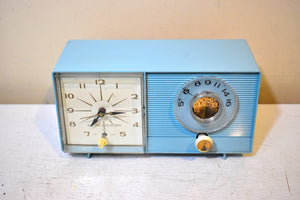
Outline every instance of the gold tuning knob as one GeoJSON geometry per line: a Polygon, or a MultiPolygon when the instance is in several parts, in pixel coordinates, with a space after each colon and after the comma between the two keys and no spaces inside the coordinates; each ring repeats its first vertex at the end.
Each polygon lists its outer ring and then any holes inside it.
{"type": "Polygon", "coordinates": [[[195,142],[195,147],[196,145],[197,150],[203,153],[205,153],[209,151],[212,147],[213,145],[213,141],[210,137],[203,134],[204,135],[199,135],[195,142]]]}

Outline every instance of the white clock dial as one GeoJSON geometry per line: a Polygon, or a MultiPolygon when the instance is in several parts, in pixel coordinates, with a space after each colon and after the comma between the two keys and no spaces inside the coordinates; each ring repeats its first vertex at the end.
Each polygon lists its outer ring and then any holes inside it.
{"type": "Polygon", "coordinates": [[[105,138],[105,144],[110,145],[143,145],[143,116],[142,79],[140,74],[130,74],[127,78],[124,74],[118,76],[118,74],[99,74],[81,75],[76,74],[76,76],[69,75],[65,75],[60,78],[62,104],[64,115],[64,124],[66,135],[66,143],[72,145],[99,145],[99,138],[105,138]]]}

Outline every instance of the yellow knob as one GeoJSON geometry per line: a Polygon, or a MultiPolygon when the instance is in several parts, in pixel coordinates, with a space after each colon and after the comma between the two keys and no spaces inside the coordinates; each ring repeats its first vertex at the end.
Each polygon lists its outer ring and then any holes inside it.
{"type": "Polygon", "coordinates": [[[213,141],[209,136],[203,135],[199,135],[195,142],[195,145],[198,151],[205,153],[209,151],[212,147],[213,145],[213,141]]]}
{"type": "Polygon", "coordinates": [[[106,146],[107,142],[108,141],[104,138],[99,138],[98,141],[98,147],[102,149],[103,148],[106,146]]]}

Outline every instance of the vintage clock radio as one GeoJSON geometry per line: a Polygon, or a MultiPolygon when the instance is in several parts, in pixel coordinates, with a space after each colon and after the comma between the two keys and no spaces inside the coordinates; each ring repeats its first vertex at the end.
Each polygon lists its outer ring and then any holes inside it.
{"type": "Polygon", "coordinates": [[[224,154],[238,154],[251,152],[254,130],[260,80],[260,71],[245,40],[69,40],[52,74],[53,78],[62,150],[69,153],[106,154],[224,154]]]}

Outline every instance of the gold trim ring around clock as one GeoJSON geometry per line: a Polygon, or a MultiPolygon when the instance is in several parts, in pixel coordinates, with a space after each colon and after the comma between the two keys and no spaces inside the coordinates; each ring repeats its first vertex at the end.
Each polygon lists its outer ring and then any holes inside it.
{"type": "Polygon", "coordinates": [[[216,115],[216,114],[219,110],[219,103],[216,99],[212,97],[206,96],[207,97],[202,97],[196,100],[193,105],[193,111],[195,115],[202,119],[207,119],[212,117],[216,115]]]}

